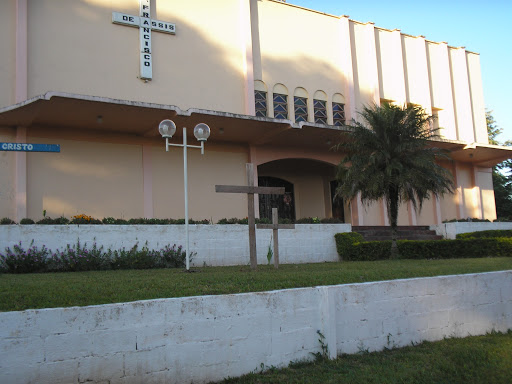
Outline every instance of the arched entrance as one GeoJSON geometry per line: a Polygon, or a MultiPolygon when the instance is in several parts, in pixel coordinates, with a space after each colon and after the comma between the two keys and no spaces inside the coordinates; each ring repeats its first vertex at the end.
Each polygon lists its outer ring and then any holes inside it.
{"type": "Polygon", "coordinates": [[[259,208],[260,218],[272,219],[272,208],[278,208],[278,214],[280,219],[288,219],[295,222],[295,208],[294,187],[292,183],[280,178],[268,176],[258,177],[258,185],[268,187],[285,187],[285,195],[259,195],[259,208]]]}
{"type": "Polygon", "coordinates": [[[333,200],[336,187],[336,165],[313,159],[299,158],[288,158],[268,162],[258,165],[258,185],[263,186],[285,187],[286,195],[271,195],[267,197],[259,194],[259,218],[271,218],[271,207],[278,207],[279,218],[286,218],[292,220],[304,218],[336,218],[343,222],[350,222],[351,217],[350,210],[347,204],[339,200],[333,200]]]}

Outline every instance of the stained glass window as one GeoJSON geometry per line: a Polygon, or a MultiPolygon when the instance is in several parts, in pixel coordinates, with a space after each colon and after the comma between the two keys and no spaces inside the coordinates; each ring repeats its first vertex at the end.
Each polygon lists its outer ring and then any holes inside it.
{"type": "Polygon", "coordinates": [[[307,121],[308,116],[307,107],[307,98],[306,98],[295,96],[294,98],[295,120],[296,122],[307,121]]]}
{"type": "Polygon", "coordinates": [[[326,124],[327,124],[327,118],[326,101],[322,100],[314,100],[314,113],[315,123],[326,124]]]}
{"type": "Polygon", "coordinates": [[[267,94],[265,91],[261,91],[255,90],[255,106],[256,116],[259,117],[266,117],[267,115],[267,94]]]}
{"type": "Polygon", "coordinates": [[[335,102],[332,103],[333,115],[333,125],[337,126],[341,126],[345,124],[345,117],[344,104],[335,102]]]}
{"type": "Polygon", "coordinates": [[[274,118],[279,119],[288,119],[287,95],[280,94],[274,93],[273,97],[274,113],[274,118]]]}

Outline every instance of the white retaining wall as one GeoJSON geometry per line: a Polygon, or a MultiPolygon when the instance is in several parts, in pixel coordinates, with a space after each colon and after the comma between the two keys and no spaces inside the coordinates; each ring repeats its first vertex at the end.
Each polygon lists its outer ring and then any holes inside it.
{"type": "Polygon", "coordinates": [[[455,222],[451,223],[445,223],[437,225],[431,225],[430,228],[431,230],[435,230],[437,234],[442,236],[446,239],[455,239],[457,234],[473,232],[479,231],[494,230],[508,230],[512,229],[512,222],[455,222]]]}
{"type": "Polygon", "coordinates": [[[312,354],[321,351],[317,330],[323,333],[331,356],[365,350],[372,351],[428,340],[484,334],[492,330],[504,332],[512,327],[512,271],[486,273],[296,289],[257,293],[165,299],[98,306],[32,310],[0,313],[0,382],[12,384],[23,383],[147,383],[201,383],[244,374],[264,366],[283,366],[292,361],[313,358],[312,354]]]}
{"type": "MultiPolygon", "coordinates": [[[[159,249],[169,244],[185,245],[185,225],[1,225],[0,230],[0,253],[4,253],[5,247],[11,247],[21,241],[27,249],[33,239],[38,247],[44,245],[51,250],[64,249],[67,244],[76,244],[78,240],[91,246],[95,243],[113,249],[130,248],[137,243],[142,247],[147,241],[147,246],[152,249],[159,249]]],[[[189,225],[190,251],[198,253],[193,257],[191,265],[200,266],[206,265],[210,266],[239,265],[249,264],[248,225],[189,225]]],[[[280,263],[303,263],[333,261],[339,260],[335,245],[334,234],[342,232],[351,232],[351,224],[297,224],[295,229],[279,230],[279,249],[280,263]]],[[[267,263],[267,253],[272,231],[268,229],[256,229],[258,263],[262,264],[267,263]]]]}

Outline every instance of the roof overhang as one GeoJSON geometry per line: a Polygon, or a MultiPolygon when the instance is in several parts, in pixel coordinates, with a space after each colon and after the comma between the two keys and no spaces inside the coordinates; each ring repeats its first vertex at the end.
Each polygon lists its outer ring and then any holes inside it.
{"type": "Polygon", "coordinates": [[[470,163],[476,166],[483,167],[491,167],[501,162],[512,158],[512,147],[501,146],[485,144],[473,143],[451,140],[437,140],[433,142],[433,146],[445,149],[450,152],[450,157],[454,160],[460,162],[470,163]]]}
{"type": "MultiPolygon", "coordinates": [[[[335,143],[340,141],[343,134],[347,132],[345,128],[307,122],[295,123],[287,120],[259,117],[200,109],[183,110],[175,106],[124,100],[93,96],[88,96],[57,92],[50,92],[11,106],[0,108],[0,126],[23,126],[34,130],[50,128],[57,128],[71,132],[78,130],[112,134],[122,134],[150,138],[159,138],[158,125],[163,119],[172,119],[178,127],[176,137],[180,138],[182,134],[180,127],[192,128],[199,123],[207,123],[213,131],[208,141],[218,143],[230,143],[246,145],[265,145],[322,150],[330,150],[335,143]]],[[[448,150],[454,160],[470,163],[484,167],[489,167],[512,157],[512,148],[499,146],[479,144],[448,140],[432,141],[434,146],[448,150]]]]}
{"type": "MultiPolygon", "coordinates": [[[[317,148],[327,150],[339,139],[340,132],[344,132],[343,128],[311,123],[294,123],[289,120],[266,118],[193,108],[184,111],[175,106],[98,97],[55,92],[48,93],[8,107],[0,108],[0,126],[22,126],[33,129],[58,128],[72,132],[77,130],[132,135],[149,138],[159,137],[158,124],[165,119],[172,119],[178,128],[175,136],[179,139],[182,135],[182,127],[192,128],[199,123],[207,123],[212,131],[209,142],[232,143],[248,145],[263,145],[270,144],[278,146],[317,148]]],[[[191,134],[191,128],[187,134],[191,134]]]]}

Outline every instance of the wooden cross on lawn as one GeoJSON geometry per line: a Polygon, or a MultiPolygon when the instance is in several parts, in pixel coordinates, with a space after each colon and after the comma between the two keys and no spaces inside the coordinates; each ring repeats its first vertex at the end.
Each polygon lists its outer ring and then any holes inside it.
{"type": "Polygon", "coordinates": [[[274,268],[278,269],[279,263],[279,258],[278,235],[278,229],[295,229],[295,224],[278,224],[278,208],[272,208],[272,224],[258,224],[257,227],[259,229],[273,229],[273,237],[274,245],[273,243],[274,261],[274,268]]]}
{"type": "Polygon", "coordinates": [[[246,170],[248,182],[248,186],[240,186],[218,185],[215,186],[215,192],[232,193],[246,193],[248,196],[248,216],[249,238],[250,262],[252,270],[257,268],[256,242],[255,219],[254,194],[285,194],[285,187],[264,187],[254,186],[254,169],[252,163],[246,163],[246,170]]]}

